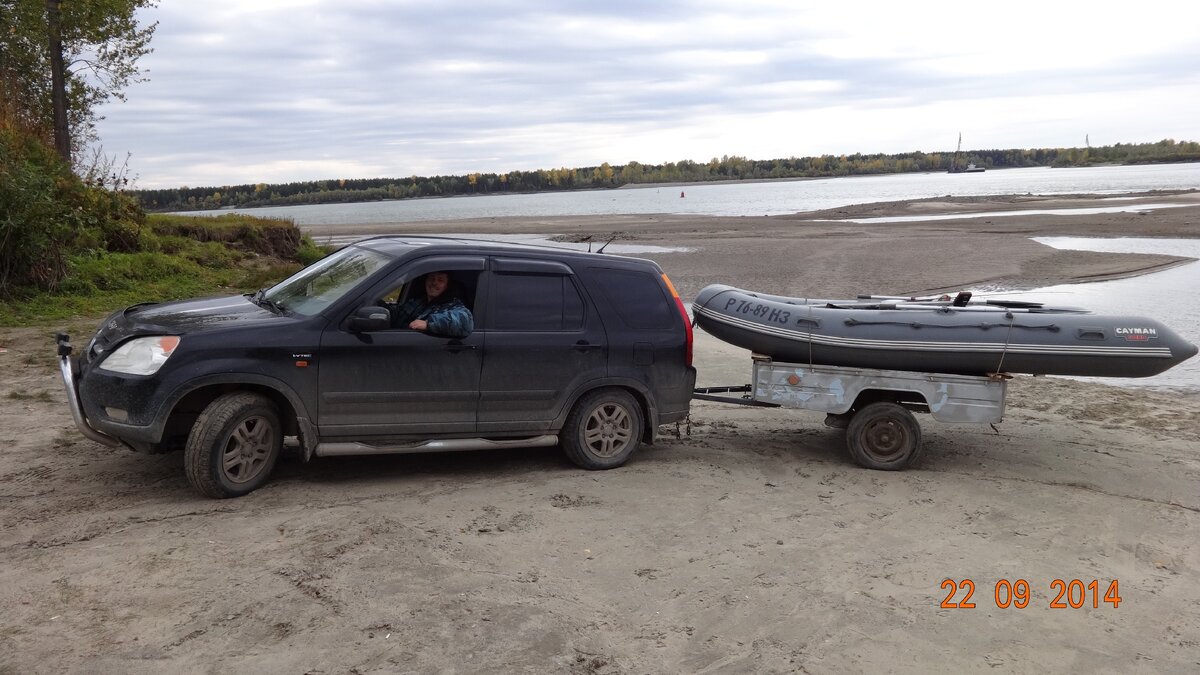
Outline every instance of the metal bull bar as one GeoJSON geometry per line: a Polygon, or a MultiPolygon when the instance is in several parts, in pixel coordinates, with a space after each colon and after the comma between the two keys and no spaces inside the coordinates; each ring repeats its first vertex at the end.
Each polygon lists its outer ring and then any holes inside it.
{"type": "Polygon", "coordinates": [[[60,371],[65,388],[69,407],[75,425],[84,436],[94,441],[110,447],[116,447],[122,445],[121,441],[95,429],[89,424],[80,404],[70,357],[73,349],[69,341],[69,335],[65,333],[58,333],[56,337],[60,371]]]}

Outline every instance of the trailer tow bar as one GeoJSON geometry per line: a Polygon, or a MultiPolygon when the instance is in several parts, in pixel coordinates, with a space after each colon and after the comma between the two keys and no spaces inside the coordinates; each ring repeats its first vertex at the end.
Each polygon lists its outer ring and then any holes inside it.
{"type": "Polygon", "coordinates": [[[709,387],[695,388],[692,395],[692,399],[696,399],[756,407],[782,407],[778,404],[756,400],[750,397],[751,385],[709,387]],[[743,393],[742,397],[722,396],[716,395],[725,393],[743,393]]]}

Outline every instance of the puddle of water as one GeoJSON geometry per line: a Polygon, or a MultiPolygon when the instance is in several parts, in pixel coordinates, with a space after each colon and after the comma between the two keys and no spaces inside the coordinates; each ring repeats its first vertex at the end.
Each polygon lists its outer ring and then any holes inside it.
{"type": "Polygon", "coordinates": [[[841,219],[833,222],[849,222],[861,224],[876,224],[978,218],[1005,217],[1036,215],[1090,215],[1108,213],[1152,211],[1151,210],[1192,206],[1192,204],[1161,204],[1146,204],[1105,207],[1050,209],[1038,209],[965,213],[938,215],[926,215],[841,219]]]}
{"type": "MultiPolygon", "coordinates": [[[[1012,296],[1031,301],[1042,301],[1048,304],[1084,307],[1097,314],[1145,316],[1161,321],[1194,344],[1200,344],[1200,269],[1199,261],[1155,273],[1118,280],[1079,284],[1064,284],[1015,293],[981,290],[979,294],[994,297],[1012,296]]],[[[1153,253],[1200,258],[1200,239],[1111,238],[1039,237],[1035,241],[1058,249],[1126,253],[1153,253]]],[[[1159,375],[1148,378],[1079,378],[1125,387],[1144,387],[1200,391],[1200,356],[1196,356],[1159,375]]]]}

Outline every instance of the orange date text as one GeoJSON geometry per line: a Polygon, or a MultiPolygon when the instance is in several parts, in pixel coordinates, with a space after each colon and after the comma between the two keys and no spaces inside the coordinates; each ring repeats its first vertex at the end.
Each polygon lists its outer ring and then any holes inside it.
{"type": "MultiPolygon", "coordinates": [[[[1115,579],[1110,581],[1073,579],[1067,580],[1055,578],[1049,584],[1049,591],[1046,595],[1049,609],[1067,609],[1098,608],[1106,604],[1116,609],[1122,601],[1119,592],[1119,581],[1115,579]]],[[[1028,581],[1024,579],[998,579],[992,587],[991,599],[995,606],[1002,609],[1025,609],[1035,601],[1028,581]]],[[[977,607],[977,602],[986,602],[987,598],[980,599],[976,597],[977,587],[975,582],[968,578],[958,580],[947,578],[941,582],[940,588],[947,593],[938,607],[948,609],[971,609],[977,607]]]]}

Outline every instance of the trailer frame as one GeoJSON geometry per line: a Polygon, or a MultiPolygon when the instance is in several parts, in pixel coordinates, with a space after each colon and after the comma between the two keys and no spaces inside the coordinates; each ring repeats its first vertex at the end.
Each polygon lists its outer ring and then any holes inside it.
{"type": "Polygon", "coordinates": [[[977,376],[778,362],[766,356],[753,354],[750,384],[695,388],[693,399],[760,407],[778,407],[810,410],[827,413],[825,425],[846,429],[848,449],[853,460],[866,468],[901,471],[918,459],[922,450],[921,428],[913,412],[928,413],[939,422],[992,424],[1002,421],[1009,375],[993,374],[977,376]],[[722,395],[740,393],[740,397],[722,395]]]}

